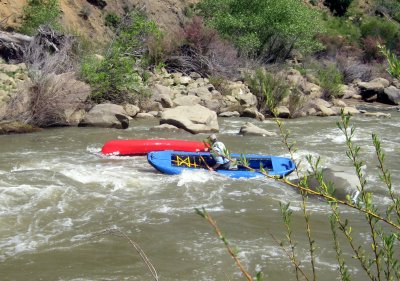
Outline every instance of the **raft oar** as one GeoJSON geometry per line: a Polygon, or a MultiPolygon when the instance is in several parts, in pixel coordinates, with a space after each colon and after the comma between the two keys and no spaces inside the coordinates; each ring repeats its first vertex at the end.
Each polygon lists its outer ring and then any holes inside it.
{"type": "Polygon", "coordinates": [[[200,151],[199,153],[199,157],[204,163],[208,170],[213,171],[211,167],[209,166],[205,160],[200,154],[200,151]]]}

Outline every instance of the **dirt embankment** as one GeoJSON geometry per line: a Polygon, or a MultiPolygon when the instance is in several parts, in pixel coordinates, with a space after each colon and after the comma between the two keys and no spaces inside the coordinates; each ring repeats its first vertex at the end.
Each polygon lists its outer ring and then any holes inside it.
{"type": "MultiPolygon", "coordinates": [[[[200,1],[198,0],[121,0],[105,0],[106,6],[102,8],[89,3],[87,0],[60,0],[60,8],[62,12],[61,22],[66,30],[75,33],[85,35],[92,40],[102,42],[113,34],[111,30],[104,25],[106,13],[113,12],[122,15],[125,8],[133,9],[134,8],[144,10],[149,17],[156,22],[160,28],[169,33],[169,32],[177,30],[179,26],[183,24],[185,18],[184,13],[185,7],[200,1]]],[[[27,0],[0,0],[0,29],[4,30],[17,28],[20,24],[24,5],[26,5],[27,0]]]]}

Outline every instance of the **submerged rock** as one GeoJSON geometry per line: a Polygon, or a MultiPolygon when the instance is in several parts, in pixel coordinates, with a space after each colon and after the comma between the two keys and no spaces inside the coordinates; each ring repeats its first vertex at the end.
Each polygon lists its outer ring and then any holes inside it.
{"type": "Polygon", "coordinates": [[[0,135],[7,134],[14,134],[29,133],[36,132],[42,130],[38,127],[37,127],[18,121],[13,120],[11,121],[1,121],[0,124],[0,135]]]}

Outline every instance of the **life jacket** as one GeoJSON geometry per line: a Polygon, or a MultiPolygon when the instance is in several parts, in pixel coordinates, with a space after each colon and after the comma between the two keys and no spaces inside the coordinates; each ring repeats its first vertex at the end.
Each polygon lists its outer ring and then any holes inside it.
{"type": "Polygon", "coordinates": [[[218,141],[214,143],[213,142],[210,153],[214,159],[218,162],[218,157],[221,157],[223,163],[219,163],[221,164],[225,164],[229,162],[230,162],[229,157],[229,152],[226,148],[224,144],[221,142],[218,141]]]}

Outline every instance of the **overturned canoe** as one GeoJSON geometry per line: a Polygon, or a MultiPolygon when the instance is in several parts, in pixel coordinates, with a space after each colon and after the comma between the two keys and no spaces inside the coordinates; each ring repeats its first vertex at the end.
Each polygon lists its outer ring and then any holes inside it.
{"type": "MultiPolygon", "coordinates": [[[[252,178],[254,177],[263,176],[261,168],[271,176],[277,176],[282,177],[291,173],[295,168],[294,162],[289,158],[274,156],[270,156],[251,154],[244,155],[236,154],[231,154],[231,159],[246,159],[246,165],[240,165],[240,161],[236,168],[227,170],[220,169],[215,172],[217,172],[232,178],[252,178]]],[[[148,153],[147,158],[149,163],[159,171],[166,174],[180,174],[184,170],[192,170],[207,169],[216,163],[208,152],[193,152],[171,151],[154,151],[148,153]]]]}
{"type": "Polygon", "coordinates": [[[140,155],[145,155],[151,151],[171,150],[182,151],[188,151],[192,152],[199,151],[204,151],[206,147],[203,142],[195,141],[180,140],[164,139],[130,139],[126,140],[113,140],[106,142],[103,146],[101,150],[102,154],[111,155],[131,156],[140,155]]]}

